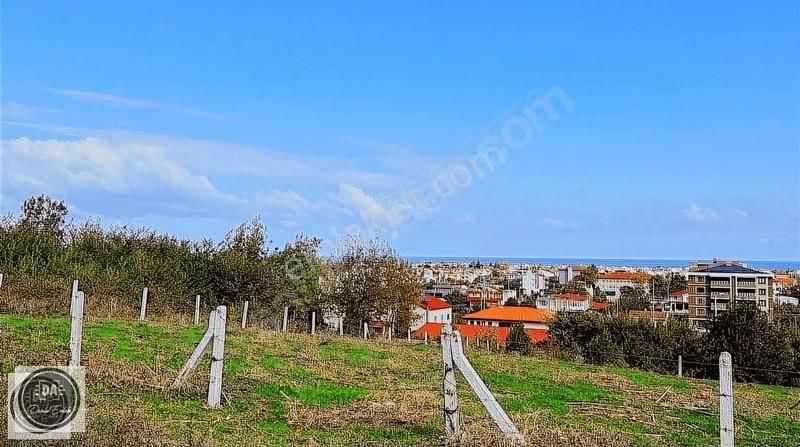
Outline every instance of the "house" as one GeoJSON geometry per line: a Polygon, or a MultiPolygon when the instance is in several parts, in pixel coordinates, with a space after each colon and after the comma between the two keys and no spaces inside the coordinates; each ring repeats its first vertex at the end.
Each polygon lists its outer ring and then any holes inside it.
{"type": "Polygon", "coordinates": [[[574,293],[561,293],[563,294],[549,295],[537,299],[537,307],[541,309],[546,309],[552,312],[564,311],[569,312],[584,312],[590,309],[591,303],[588,296],[574,293]]]}
{"type": "Polygon", "coordinates": [[[788,275],[784,274],[776,274],[773,279],[773,295],[782,295],[785,290],[795,285],[796,283],[794,278],[788,275]]]}
{"type": "Polygon", "coordinates": [[[615,271],[604,274],[599,277],[596,284],[598,288],[602,291],[609,301],[613,302],[620,297],[623,288],[635,288],[641,285],[649,289],[648,281],[652,278],[651,275],[645,272],[615,271]]]}
{"type": "Polygon", "coordinates": [[[502,292],[502,296],[501,305],[505,305],[505,304],[509,299],[518,300],[517,291],[513,289],[503,289],[502,292]]]}
{"type": "Polygon", "coordinates": [[[411,331],[415,331],[427,323],[452,323],[452,308],[448,302],[433,295],[429,295],[421,299],[418,305],[416,305],[412,311],[415,317],[410,327],[411,331]]]}
{"type": "Polygon", "coordinates": [[[510,327],[515,323],[522,323],[526,329],[535,329],[548,330],[548,322],[555,316],[550,310],[533,308],[525,306],[496,306],[462,316],[463,323],[470,326],[499,327],[510,327]]]}
{"type": "Polygon", "coordinates": [[[674,315],[688,315],[689,311],[689,295],[687,289],[678,289],[680,290],[671,291],[667,300],[663,302],[662,310],[667,313],[674,315]]]}
{"type": "Polygon", "coordinates": [[[537,294],[547,289],[548,278],[556,276],[554,274],[545,270],[537,271],[525,270],[521,276],[521,285],[522,293],[526,295],[532,295],[537,294]]]}
{"type": "MultiPolygon", "coordinates": [[[[458,330],[465,343],[472,341],[495,340],[501,343],[505,343],[510,332],[510,327],[495,327],[479,326],[464,324],[459,324],[454,326],[453,330],[458,330]]],[[[419,340],[425,339],[426,333],[429,340],[436,340],[440,339],[442,330],[444,324],[440,323],[427,323],[412,333],[413,338],[419,340]]],[[[528,335],[532,342],[546,341],[549,337],[547,330],[541,329],[525,329],[526,334],[528,335]]]]}
{"type": "Polygon", "coordinates": [[[467,297],[472,308],[482,309],[500,305],[502,298],[502,289],[491,286],[485,287],[474,287],[469,289],[467,297]]]}

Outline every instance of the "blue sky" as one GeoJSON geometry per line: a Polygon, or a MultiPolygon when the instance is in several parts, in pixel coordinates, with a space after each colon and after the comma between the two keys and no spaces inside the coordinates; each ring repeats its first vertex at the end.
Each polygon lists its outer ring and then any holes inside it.
{"type": "Polygon", "coordinates": [[[68,201],[77,220],[98,215],[104,224],[146,225],[188,237],[222,237],[228,229],[249,216],[260,214],[277,244],[300,232],[325,238],[329,246],[346,231],[378,232],[404,255],[582,257],[800,259],[800,9],[796,2],[702,2],[439,3],[407,2],[391,6],[368,2],[140,2],[115,5],[98,1],[2,2],[1,90],[2,138],[0,209],[13,211],[25,197],[44,192],[68,201]],[[542,114],[539,128],[514,127],[537,98],[555,99],[556,115],[542,114]],[[491,166],[470,163],[483,152],[494,158],[491,166]],[[508,138],[528,141],[510,147],[508,138]],[[503,129],[519,130],[499,139],[503,129]]]}

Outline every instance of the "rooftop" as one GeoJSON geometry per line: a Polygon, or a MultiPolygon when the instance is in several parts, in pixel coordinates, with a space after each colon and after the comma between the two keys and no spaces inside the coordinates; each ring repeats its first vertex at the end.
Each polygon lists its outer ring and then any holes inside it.
{"type": "Polygon", "coordinates": [[[528,307],[526,306],[497,306],[465,315],[464,314],[463,319],[482,320],[503,321],[518,322],[516,321],[527,322],[545,322],[553,317],[553,313],[547,310],[528,307]]]}
{"type": "Polygon", "coordinates": [[[760,271],[756,270],[736,264],[720,264],[700,270],[698,272],[705,273],[711,273],[750,274],[764,274],[765,272],[760,271]]]}

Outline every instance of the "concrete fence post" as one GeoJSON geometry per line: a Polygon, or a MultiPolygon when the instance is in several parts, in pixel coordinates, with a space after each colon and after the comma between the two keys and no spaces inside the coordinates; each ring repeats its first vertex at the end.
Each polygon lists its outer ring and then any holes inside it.
{"type": "Polygon", "coordinates": [[[245,301],[242,315],[241,328],[244,329],[246,328],[248,316],[249,305],[249,301],[245,301]]]}
{"type": "Polygon", "coordinates": [[[193,323],[195,325],[199,324],[200,312],[200,294],[196,295],[195,304],[193,323]]]}
{"type": "Polygon", "coordinates": [[[339,322],[338,333],[339,331],[339,336],[343,336],[343,324],[344,326],[343,317],[339,322]]]}
{"type": "Polygon", "coordinates": [[[3,273],[0,273],[0,288],[2,288],[2,286],[4,275],[3,273]]]}
{"type": "Polygon", "coordinates": [[[461,433],[457,393],[457,387],[452,348],[452,334],[450,324],[443,327],[441,338],[443,369],[443,413],[445,425],[445,445],[459,445],[461,440],[461,433]]]}
{"type": "Polygon", "coordinates": [[[226,306],[218,306],[216,312],[212,335],[212,359],[207,404],[209,408],[217,408],[221,406],[222,381],[226,324],[227,309],[226,306]]]}
{"type": "MultiPolygon", "coordinates": [[[[71,322],[70,341],[70,355],[69,366],[76,367],[80,367],[81,357],[82,331],[83,325],[85,297],[84,292],[75,290],[72,295],[70,311],[71,322]]],[[[73,290],[77,285],[77,280],[75,280],[73,290]]]]}
{"type": "Polygon", "coordinates": [[[727,352],[721,352],[719,359],[719,371],[720,375],[719,379],[720,421],[720,447],[734,447],[735,438],[734,425],[734,402],[733,389],[732,366],[732,360],[731,355],[727,352]]]}
{"type": "Polygon", "coordinates": [[[148,297],[148,287],[144,287],[143,289],[140,308],[140,313],[139,320],[141,321],[145,321],[146,316],[146,312],[148,297]]]}
{"type": "Polygon", "coordinates": [[[314,311],[312,311],[311,320],[311,335],[315,335],[316,329],[316,312],[314,311]]]}
{"type": "Polygon", "coordinates": [[[368,323],[366,322],[364,322],[363,329],[363,335],[364,339],[368,339],[368,334],[369,336],[368,329],[368,323]]]}
{"type": "Polygon", "coordinates": [[[428,331],[424,332],[424,344],[427,345],[428,345],[428,332],[426,332],[428,331]]]}
{"type": "Polygon", "coordinates": [[[288,306],[284,306],[283,318],[282,327],[282,332],[287,332],[288,326],[288,306]]]}
{"type": "Polygon", "coordinates": [[[678,375],[679,377],[683,377],[682,358],[682,357],[680,354],[678,357],[678,371],[677,369],[678,375]]]}
{"type": "Polygon", "coordinates": [[[411,331],[410,327],[407,331],[407,339],[408,343],[411,343],[412,339],[411,338],[411,331]]]}

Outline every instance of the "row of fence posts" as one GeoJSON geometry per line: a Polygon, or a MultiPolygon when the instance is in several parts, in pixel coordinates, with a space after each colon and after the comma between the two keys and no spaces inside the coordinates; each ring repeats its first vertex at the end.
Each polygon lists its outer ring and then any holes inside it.
{"type": "MultiPolygon", "coordinates": [[[[443,407],[445,426],[448,442],[461,441],[463,434],[460,429],[455,374],[456,365],[504,434],[516,445],[525,445],[524,439],[464,355],[462,341],[458,331],[452,331],[448,323],[443,331],[441,341],[444,371],[443,376],[443,407]]],[[[221,407],[222,380],[227,314],[227,306],[218,306],[211,312],[207,329],[194,351],[184,365],[173,383],[173,387],[180,387],[192,372],[208,345],[212,343],[212,356],[207,403],[209,408],[221,407]]],[[[719,359],[719,430],[721,447],[733,447],[735,440],[733,378],[732,358],[728,352],[721,352],[719,359]]],[[[85,300],[85,293],[79,289],[79,281],[74,279],[71,291],[70,314],[70,357],[68,365],[72,367],[80,367],[85,300]]],[[[148,291],[146,286],[142,294],[140,321],[145,321],[148,291]]],[[[245,301],[242,314],[241,328],[246,328],[249,305],[249,301],[245,301]]],[[[195,301],[194,324],[199,322],[200,298],[197,294],[195,301]]],[[[288,328],[288,305],[285,309],[282,328],[285,333],[288,328]]],[[[311,335],[315,334],[316,312],[312,312],[311,335]]],[[[682,356],[678,356],[678,375],[682,377],[682,356]]],[[[364,322],[364,338],[369,339],[368,323],[364,322]]],[[[340,321],[338,334],[343,335],[343,325],[340,321]]],[[[0,272],[0,288],[5,276],[0,272]]],[[[411,342],[411,333],[409,328],[407,341],[411,342]]],[[[428,343],[427,331],[424,335],[424,342],[428,343]]]]}

